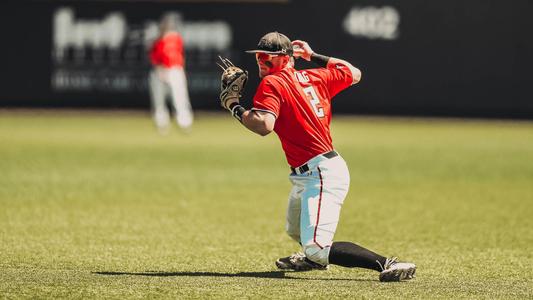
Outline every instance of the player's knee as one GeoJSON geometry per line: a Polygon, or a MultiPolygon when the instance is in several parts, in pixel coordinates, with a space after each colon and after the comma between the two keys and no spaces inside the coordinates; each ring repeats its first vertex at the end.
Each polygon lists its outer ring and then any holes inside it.
{"type": "Polygon", "coordinates": [[[324,266],[329,264],[329,259],[328,261],[330,247],[324,247],[322,248],[315,244],[311,244],[313,245],[308,245],[303,247],[304,253],[308,259],[314,262],[324,266]]]}

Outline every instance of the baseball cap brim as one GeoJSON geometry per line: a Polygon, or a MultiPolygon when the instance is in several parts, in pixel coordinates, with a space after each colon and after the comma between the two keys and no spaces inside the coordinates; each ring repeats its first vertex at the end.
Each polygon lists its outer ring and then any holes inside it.
{"type": "Polygon", "coordinates": [[[286,52],[282,51],[276,51],[258,50],[247,50],[246,53],[264,53],[274,55],[280,55],[278,54],[289,55],[286,52]]]}

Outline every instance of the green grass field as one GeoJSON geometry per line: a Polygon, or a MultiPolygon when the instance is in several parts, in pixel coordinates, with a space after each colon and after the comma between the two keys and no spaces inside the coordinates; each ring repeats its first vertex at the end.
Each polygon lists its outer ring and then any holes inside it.
{"type": "Polygon", "coordinates": [[[245,130],[227,114],[199,113],[192,133],[186,136],[175,129],[167,136],[157,135],[147,113],[54,111],[0,111],[0,298],[278,298],[295,299],[326,298],[420,298],[517,299],[533,298],[533,122],[520,122],[338,117],[332,123],[334,143],[349,165],[352,178],[351,189],[344,205],[336,239],[353,241],[381,253],[418,263],[417,278],[409,282],[380,283],[376,272],[332,266],[330,270],[299,273],[276,271],[273,261],[299,249],[284,233],[285,204],[290,187],[285,159],[276,136],[259,137],[245,130]]]}

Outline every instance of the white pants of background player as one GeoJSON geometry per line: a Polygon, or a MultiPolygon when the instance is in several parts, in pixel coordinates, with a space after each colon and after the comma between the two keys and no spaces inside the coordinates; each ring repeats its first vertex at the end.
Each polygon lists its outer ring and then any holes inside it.
{"type": "Polygon", "coordinates": [[[300,175],[291,174],[289,178],[293,185],[288,201],[287,219],[286,230],[290,237],[301,244],[307,258],[321,265],[329,264],[328,256],[339,219],[341,208],[349,189],[350,177],[346,163],[340,155],[330,159],[320,155],[310,159],[307,164],[310,170],[300,175]]]}
{"type": "Polygon", "coordinates": [[[162,67],[157,67],[152,70],[149,79],[149,84],[151,96],[153,118],[158,129],[163,130],[169,127],[170,119],[170,113],[166,104],[167,97],[170,96],[172,106],[176,112],[176,119],[178,126],[184,129],[189,128],[193,122],[193,116],[188,93],[186,76],[183,68],[179,67],[164,68],[162,67]]]}

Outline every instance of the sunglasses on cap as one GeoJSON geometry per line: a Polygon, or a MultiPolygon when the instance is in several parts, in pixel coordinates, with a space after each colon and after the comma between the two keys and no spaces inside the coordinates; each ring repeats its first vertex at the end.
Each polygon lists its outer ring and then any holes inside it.
{"type": "Polygon", "coordinates": [[[257,52],[256,55],[256,59],[260,61],[269,61],[273,59],[275,57],[280,56],[277,54],[270,54],[261,52],[257,52]]]}

